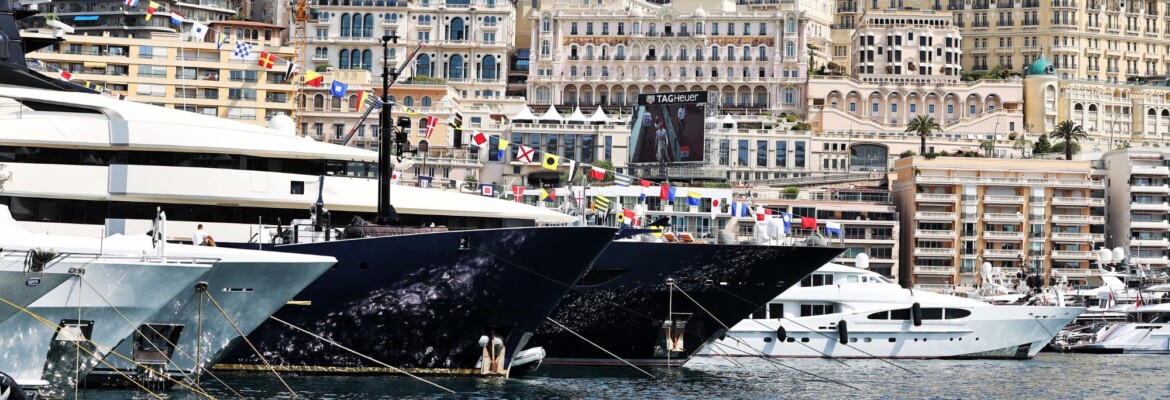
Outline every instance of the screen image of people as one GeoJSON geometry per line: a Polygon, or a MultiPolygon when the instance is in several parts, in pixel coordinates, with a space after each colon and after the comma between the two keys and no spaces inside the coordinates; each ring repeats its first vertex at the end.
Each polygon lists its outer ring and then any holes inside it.
{"type": "Polygon", "coordinates": [[[644,94],[639,96],[638,115],[633,126],[631,158],[629,163],[657,163],[702,162],[704,153],[704,118],[707,92],[676,92],[667,93],[644,94]]]}

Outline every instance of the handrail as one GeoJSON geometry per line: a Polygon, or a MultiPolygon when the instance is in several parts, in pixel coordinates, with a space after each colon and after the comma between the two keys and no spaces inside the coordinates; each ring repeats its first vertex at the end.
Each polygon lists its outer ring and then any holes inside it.
{"type": "MultiPolygon", "coordinates": [[[[151,255],[143,255],[137,256],[80,252],[58,252],[58,258],[54,258],[54,263],[67,260],[73,261],[77,258],[88,259],[92,259],[86,262],[96,262],[108,260],[135,260],[140,262],[170,264],[213,264],[222,260],[220,258],[204,257],[175,257],[151,255]]],[[[15,258],[23,259],[34,250],[7,250],[3,253],[0,253],[0,260],[15,258]]]]}

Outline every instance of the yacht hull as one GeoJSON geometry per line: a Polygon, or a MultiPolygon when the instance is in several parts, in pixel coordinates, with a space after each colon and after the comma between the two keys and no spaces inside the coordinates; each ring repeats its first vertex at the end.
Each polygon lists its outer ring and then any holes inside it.
{"type": "Polygon", "coordinates": [[[969,317],[952,320],[923,320],[920,326],[914,326],[911,320],[870,320],[866,317],[876,310],[847,314],[832,314],[781,320],[785,339],[780,341],[776,319],[745,321],[725,338],[713,342],[699,353],[700,357],[756,357],[762,354],[782,358],[821,357],[844,358],[900,358],[921,359],[954,358],[1003,359],[1030,359],[1043,349],[1059,331],[1075,319],[1085,309],[1071,307],[1010,306],[966,307],[972,313],[969,317]],[[845,333],[847,344],[841,344],[837,326],[841,321],[846,321],[845,333]]]}
{"type": "MultiPolygon", "coordinates": [[[[240,338],[237,327],[246,334],[251,332],[330,267],[333,262],[311,262],[291,263],[285,262],[219,261],[197,280],[207,283],[207,292],[215,303],[192,287],[185,288],[167,302],[167,306],[145,321],[153,326],[182,326],[168,360],[163,359],[163,367],[172,378],[181,379],[195,376],[197,362],[203,368],[209,368],[221,359],[230,346],[240,338]]],[[[133,385],[119,375],[115,369],[132,376],[138,366],[126,360],[112,355],[105,358],[106,364],[98,365],[87,377],[86,384],[121,386],[133,385]]],[[[136,332],[119,345],[115,352],[128,356],[134,353],[136,332]]],[[[142,327],[143,333],[150,334],[149,328],[142,327]]]]}
{"type": "Polygon", "coordinates": [[[166,265],[126,262],[113,263],[97,261],[82,264],[62,262],[57,264],[53,268],[85,268],[84,283],[77,278],[73,278],[32,303],[27,309],[52,324],[77,320],[92,322],[92,330],[89,335],[91,355],[66,341],[66,348],[80,357],[81,361],[56,366],[49,360],[51,348],[62,346],[51,342],[71,338],[68,334],[56,335],[54,326],[50,326],[25,313],[15,315],[0,324],[0,348],[6,349],[0,354],[0,365],[24,387],[45,387],[48,392],[66,390],[76,384],[76,379],[83,378],[104,356],[143,322],[160,310],[166,303],[162,300],[190,287],[206,270],[206,266],[170,264],[166,265]]]}
{"type": "MultiPolygon", "coordinates": [[[[0,271],[0,297],[18,306],[27,308],[27,306],[59,286],[73,276],[65,273],[64,269],[49,268],[53,271],[46,271],[43,276],[39,273],[25,273],[21,271],[0,271]],[[29,279],[37,279],[36,285],[29,285],[29,279]]],[[[15,315],[21,313],[21,311],[7,304],[0,304],[0,323],[15,315]]]]}
{"type": "Polygon", "coordinates": [[[579,338],[577,334],[629,362],[640,365],[681,365],[697,349],[733,325],[842,252],[839,248],[627,242],[614,242],[601,256],[590,271],[566,297],[550,317],[565,327],[546,322],[538,331],[533,345],[543,347],[547,352],[546,365],[625,365],[621,361],[579,338]],[[678,322],[685,321],[680,351],[666,352],[666,331],[668,316],[673,312],[678,322]],[[672,278],[678,288],[672,292],[666,284],[672,278]]]}
{"type": "MultiPolygon", "coordinates": [[[[336,267],[326,272],[294,298],[307,305],[286,305],[274,316],[393,367],[411,372],[452,375],[506,374],[515,353],[526,347],[532,333],[611,241],[616,230],[597,227],[538,227],[442,232],[275,246],[276,251],[333,256],[339,260],[336,267]],[[482,346],[487,337],[499,338],[499,345],[482,346]]],[[[248,337],[277,370],[335,374],[342,373],[371,374],[398,372],[278,323],[268,320],[248,337]]],[[[246,346],[238,346],[215,368],[233,370],[265,370],[262,361],[246,346]]]]}
{"type": "Polygon", "coordinates": [[[1099,340],[1095,343],[1069,346],[1067,352],[1084,353],[1115,354],[1127,353],[1142,354],[1170,354],[1170,333],[1164,332],[1170,324],[1160,323],[1123,323],[1110,326],[1098,334],[1099,340]]]}

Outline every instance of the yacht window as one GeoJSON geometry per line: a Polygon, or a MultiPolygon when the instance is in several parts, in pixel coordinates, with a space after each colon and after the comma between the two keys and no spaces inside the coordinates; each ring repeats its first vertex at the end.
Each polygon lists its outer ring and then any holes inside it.
{"type": "Polygon", "coordinates": [[[847,278],[847,282],[851,283],[855,283],[858,282],[858,276],[854,275],[848,275],[847,278]]]}
{"type": "Polygon", "coordinates": [[[801,316],[812,316],[830,314],[835,313],[835,305],[815,304],[801,304],[801,316]]]}
{"type": "Polygon", "coordinates": [[[784,303],[768,303],[768,310],[769,318],[776,319],[780,319],[784,317],[784,303]]]}
{"type": "Polygon", "coordinates": [[[959,309],[947,308],[945,311],[945,319],[957,319],[964,318],[970,316],[971,312],[968,310],[963,309],[959,309]]]}
{"type": "Polygon", "coordinates": [[[888,320],[889,318],[889,312],[887,311],[882,311],[884,312],[879,312],[870,314],[867,318],[867,319],[872,320],[888,320]]]}
{"type": "Polygon", "coordinates": [[[922,320],[943,320],[943,308],[922,308],[922,320]]]}
{"type": "Polygon", "coordinates": [[[891,320],[910,320],[910,308],[905,308],[907,309],[891,310],[891,320]]]}
{"type": "Polygon", "coordinates": [[[803,278],[800,285],[803,287],[811,287],[829,285],[833,284],[833,274],[815,273],[803,278]]]}

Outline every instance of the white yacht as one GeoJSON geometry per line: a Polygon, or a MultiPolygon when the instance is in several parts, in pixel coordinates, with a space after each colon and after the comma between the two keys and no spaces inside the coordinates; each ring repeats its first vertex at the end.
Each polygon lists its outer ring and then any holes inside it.
{"type": "Polygon", "coordinates": [[[1070,341],[1064,349],[1071,352],[1094,353],[1129,353],[1170,354],[1170,302],[1165,302],[1164,297],[1170,294],[1170,285],[1163,284],[1141,290],[1143,302],[1139,305],[1131,305],[1124,310],[1130,322],[1106,324],[1093,334],[1080,336],[1078,341],[1070,341]]]}
{"type": "Polygon", "coordinates": [[[183,289],[166,302],[167,306],[151,317],[133,334],[122,341],[115,351],[132,358],[133,362],[111,354],[87,376],[86,383],[122,386],[130,385],[122,375],[132,376],[144,383],[167,385],[165,379],[153,373],[144,373],[143,367],[159,373],[164,371],[176,380],[194,377],[217,362],[223,355],[241,340],[240,332],[249,334],[302,290],[337,262],[333,257],[218,247],[171,244],[159,239],[166,236],[165,213],[160,213],[159,222],[153,232],[157,235],[111,236],[104,240],[105,254],[134,255],[161,247],[168,257],[183,257],[216,260],[195,285],[183,289]]]}
{"type": "Polygon", "coordinates": [[[985,302],[918,290],[905,289],[881,275],[871,271],[829,263],[768,304],[766,318],[741,320],[724,337],[707,345],[699,354],[709,357],[742,356],[863,358],[998,358],[1025,359],[1033,357],[1063,328],[1085,310],[1077,307],[995,306],[985,302]]]}
{"type": "MultiPolygon", "coordinates": [[[[7,251],[31,253],[33,257],[51,265],[47,269],[67,272],[71,277],[65,282],[29,304],[26,310],[12,315],[0,324],[0,367],[24,387],[37,387],[47,394],[63,393],[77,384],[77,378],[82,378],[112,349],[144,322],[169,304],[166,300],[191,287],[207,272],[213,260],[186,258],[169,258],[154,252],[139,252],[133,255],[112,255],[104,253],[101,239],[31,233],[10,218],[7,207],[0,206],[0,246],[7,251]]],[[[13,263],[0,267],[5,270],[19,270],[23,265],[13,263]]]]}

